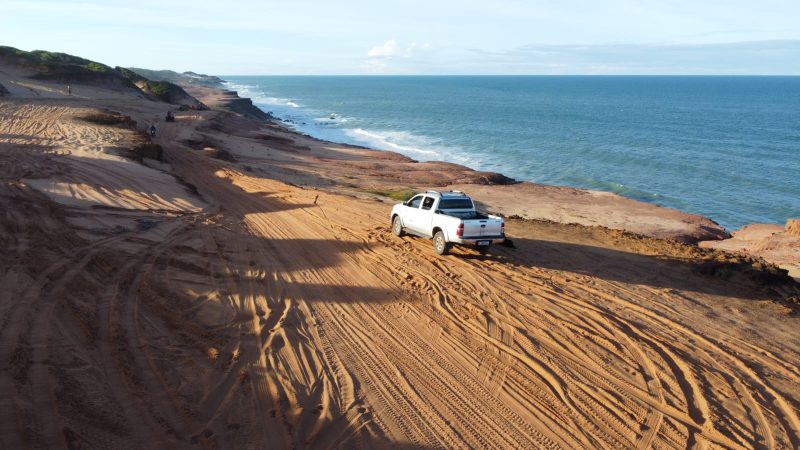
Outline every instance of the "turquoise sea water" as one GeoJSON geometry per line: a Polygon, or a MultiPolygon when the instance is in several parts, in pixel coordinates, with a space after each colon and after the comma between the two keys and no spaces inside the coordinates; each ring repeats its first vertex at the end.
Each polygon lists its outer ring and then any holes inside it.
{"type": "Polygon", "coordinates": [[[611,191],[636,199],[707,216],[732,230],[749,223],[784,223],[787,218],[800,216],[800,77],[679,77],[541,76],[519,77],[486,76],[406,77],[376,76],[368,77],[228,76],[229,86],[300,131],[325,139],[396,151],[418,160],[443,160],[465,164],[476,169],[497,171],[519,180],[611,191]]]}

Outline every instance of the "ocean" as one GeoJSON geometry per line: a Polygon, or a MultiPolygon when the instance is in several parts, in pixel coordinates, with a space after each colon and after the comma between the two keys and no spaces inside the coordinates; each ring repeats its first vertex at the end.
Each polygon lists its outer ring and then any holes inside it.
{"type": "Polygon", "coordinates": [[[787,218],[800,216],[800,77],[634,76],[225,76],[230,88],[251,99],[263,110],[270,111],[298,131],[327,140],[395,151],[418,160],[443,160],[462,164],[476,169],[500,172],[517,180],[609,191],[628,197],[709,217],[731,230],[750,223],[784,223],[787,218]]]}

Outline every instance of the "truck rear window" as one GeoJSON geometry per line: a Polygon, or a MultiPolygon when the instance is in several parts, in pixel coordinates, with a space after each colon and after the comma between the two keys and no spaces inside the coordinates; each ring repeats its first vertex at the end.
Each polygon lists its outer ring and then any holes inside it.
{"type": "Polygon", "coordinates": [[[472,201],[469,199],[442,199],[439,204],[439,209],[472,209],[473,207],[472,201]]]}

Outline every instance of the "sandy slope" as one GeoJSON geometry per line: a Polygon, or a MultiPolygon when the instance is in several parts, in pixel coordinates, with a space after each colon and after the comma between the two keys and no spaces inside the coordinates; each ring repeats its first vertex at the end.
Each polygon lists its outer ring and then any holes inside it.
{"type": "MultiPolygon", "coordinates": [[[[451,448],[791,448],[800,446],[800,343],[796,317],[774,301],[792,287],[765,288],[735,263],[728,266],[696,248],[604,229],[512,220],[508,226],[518,249],[497,248],[487,259],[468,249],[446,258],[436,257],[426,239],[393,236],[387,228],[389,204],[288,185],[269,177],[285,168],[258,161],[258,147],[289,162],[299,150],[286,143],[285,151],[252,139],[240,164],[222,162],[181,142],[227,139],[214,129],[217,112],[180,117],[176,123],[160,125],[159,137],[174,173],[198,189],[201,200],[167,174],[113,158],[102,148],[131,139],[126,129],[78,124],[73,117],[85,106],[18,99],[0,104],[0,113],[13,119],[0,121],[0,393],[1,447],[162,448],[374,448],[378,447],[451,448]]],[[[152,116],[160,106],[132,101],[116,105],[141,121],[152,116]]]]}
{"type": "Polygon", "coordinates": [[[732,238],[719,241],[705,241],[700,243],[701,247],[718,249],[761,257],[775,264],[788,271],[790,276],[800,280],[800,233],[797,229],[798,219],[790,219],[785,226],[766,224],[752,224],[734,232],[732,238]]]}

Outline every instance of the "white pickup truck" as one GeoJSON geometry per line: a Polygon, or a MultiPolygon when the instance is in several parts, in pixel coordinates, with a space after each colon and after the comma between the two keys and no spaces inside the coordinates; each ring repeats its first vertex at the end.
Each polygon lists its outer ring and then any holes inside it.
{"type": "Polygon", "coordinates": [[[392,229],[397,236],[402,236],[405,232],[433,239],[433,245],[436,252],[441,255],[446,254],[453,244],[468,245],[473,246],[484,255],[492,244],[500,244],[505,241],[504,222],[501,217],[478,213],[470,197],[458,191],[443,192],[429,191],[416,195],[406,202],[394,206],[391,213],[392,229]]]}

